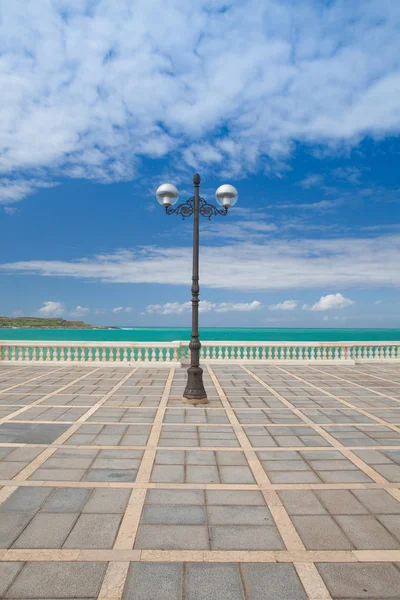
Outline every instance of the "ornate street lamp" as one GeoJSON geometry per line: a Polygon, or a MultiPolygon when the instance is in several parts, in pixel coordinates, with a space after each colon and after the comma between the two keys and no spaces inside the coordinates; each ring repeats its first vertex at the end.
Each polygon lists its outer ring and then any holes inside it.
{"type": "Polygon", "coordinates": [[[181,215],[183,219],[187,218],[193,215],[194,219],[193,236],[193,258],[192,281],[192,325],[191,340],[189,346],[191,356],[187,382],[182,401],[187,404],[195,405],[208,403],[207,395],[203,383],[203,371],[199,364],[201,344],[199,340],[198,321],[199,295],[199,214],[209,219],[213,216],[219,215],[223,216],[227,215],[229,209],[236,204],[238,197],[238,191],[231,185],[226,184],[220,186],[215,193],[216,199],[221,208],[208,203],[199,195],[200,175],[196,173],[193,177],[194,195],[185,202],[173,208],[178,199],[178,190],[173,184],[164,184],[159,186],[156,192],[156,197],[158,201],[168,215],[176,214],[181,215]]]}

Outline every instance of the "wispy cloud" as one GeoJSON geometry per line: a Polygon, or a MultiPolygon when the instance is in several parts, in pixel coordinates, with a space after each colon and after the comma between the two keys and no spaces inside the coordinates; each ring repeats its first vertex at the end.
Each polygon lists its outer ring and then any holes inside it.
{"type": "MultiPolygon", "coordinates": [[[[363,137],[391,135],[400,132],[398,50],[400,7],[399,2],[287,2],[282,0],[214,2],[211,10],[209,0],[192,3],[174,2],[167,7],[159,0],[140,3],[129,0],[84,0],[73,2],[43,2],[39,12],[35,2],[3,2],[2,7],[2,57],[0,68],[2,100],[0,172],[4,174],[48,172],[53,176],[81,177],[106,182],[130,179],[138,173],[140,158],[171,156],[175,161],[236,174],[249,173],[259,169],[280,174],[298,141],[327,148],[356,145],[363,137]]],[[[7,191],[5,201],[17,201],[39,187],[22,183],[7,191]]]]}
{"type": "Polygon", "coordinates": [[[112,309],[112,312],[117,314],[120,313],[129,313],[133,311],[132,307],[128,306],[127,307],[121,306],[120,306],[112,309]]]}
{"type": "Polygon", "coordinates": [[[304,179],[299,182],[300,186],[306,189],[316,186],[324,181],[324,177],[323,175],[313,174],[315,175],[310,175],[308,176],[304,179]]]}
{"type": "MultiPolygon", "coordinates": [[[[0,204],[9,204],[20,201],[24,198],[37,192],[39,189],[55,187],[59,184],[55,182],[42,181],[33,179],[13,179],[2,177],[4,178],[0,178],[0,204]]],[[[5,211],[9,214],[12,214],[13,207],[5,207],[5,211]]],[[[1,130],[1,124],[0,126],[0,132],[1,130]]]]}
{"type": "MultiPolygon", "coordinates": [[[[235,312],[250,312],[261,308],[261,303],[258,301],[254,301],[247,303],[214,303],[207,301],[199,301],[199,312],[205,313],[214,311],[218,313],[235,312]]],[[[180,314],[191,311],[192,303],[189,301],[184,303],[175,302],[171,302],[163,304],[158,304],[148,305],[145,310],[145,314],[161,314],[165,315],[174,314],[180,314]]]]}
{"type": "Polygon", "coordinates": [[[78,305],[74,310],[69,313],[71,317],[72,316],[84,316],[88,314],[89,312],[89,308],[78,305]]]}
{"type": "MultiPolygon", "coordinates": [[[[267,240],[263,243],[238,243],[230,245],[202,247],[201,282],[203,286],[215,288],[253,290],[272,289],[316,289],[336,287],[346,289],[353,287],[400,287],[400,235],[388,235],[365,238],[296,239],[286,238],[267,240]]],[[[15,273],[70,277],[100,281],[106,283],[152,283],[178,285],[187,285],[191,276],[191,249],[183,246],[170,247],[148,246],[130,250],[120,250],[112,254],[98,255],[69,261],[61,260],[28,260],[0,265],[0,269],[15,273]]]]}
{"type": "Polygon", "coordinates": [[[296,301],[294,300],[287,300],[280,303],[274,304],[269,305],[268,308],[271,310],[279,310],[290,311],[296,309],[298,305],[296,301]]]}

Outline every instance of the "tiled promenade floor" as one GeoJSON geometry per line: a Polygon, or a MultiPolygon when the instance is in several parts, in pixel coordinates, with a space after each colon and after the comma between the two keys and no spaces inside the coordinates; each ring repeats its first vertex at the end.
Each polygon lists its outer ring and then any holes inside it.
{"type": "Polygon", "coordinates": [[[344,366],[224,365],[205,366],[205,383],[211,404],[193,409],[180,403],[186,376],[186,370],[67,367],[0,366],[0,597],[24,599],[90,598],[136,600],[249,600],[400,599],[400,364],[344,366]]]}

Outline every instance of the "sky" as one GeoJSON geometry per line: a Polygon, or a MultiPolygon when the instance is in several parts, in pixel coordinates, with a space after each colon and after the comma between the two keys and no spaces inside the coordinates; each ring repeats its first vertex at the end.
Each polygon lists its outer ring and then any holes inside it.
{"type": "Polygon", "coordinates": [[[224,0],[19,0],[0,0],[0,315],[61,317],[95,324],[174,327],[190,325],[192,221],[166,215],[154,197],[158,185],[167,181],[178,186],[180,203],[192,197],[192,174],[201,173],[201,196],[213,203],[215,191],[223,182],[236,186],[240,199],[227,216],[201,220],[200,307],[202,326],[285,327],[400,327],[400,3],[392,0],[224,0]]]}

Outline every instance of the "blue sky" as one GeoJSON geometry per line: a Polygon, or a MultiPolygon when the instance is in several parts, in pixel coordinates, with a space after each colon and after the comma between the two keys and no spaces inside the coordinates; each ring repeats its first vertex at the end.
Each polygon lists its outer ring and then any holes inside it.
{"type": "Polygon", "coordinates": [[[155,188],[164,181],[175,183],[184,202],[191,194],[191,177],[196,170],[202,175],[202,196],[214,202],[214,191],[221,183],[232,183],[239,191],[239,200],[228,216],[201,222],[201,323],[206,326],[323,327],[400,327],[400,52],[400,4],[391,0],[323,0],[205,1],[59,0],[37,0],[15,3],[0,0],[0,77],[2,92],[0,111],[0,315],[63,316],[100,324],[175,326],[190,324],[191,222],[165,215],[154,199],[155,188]]]}

